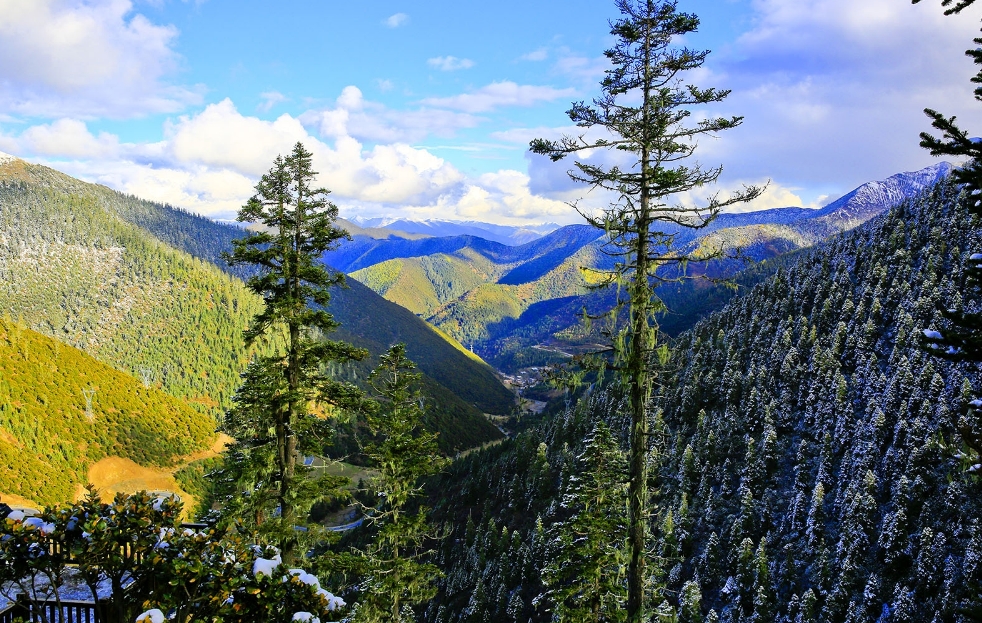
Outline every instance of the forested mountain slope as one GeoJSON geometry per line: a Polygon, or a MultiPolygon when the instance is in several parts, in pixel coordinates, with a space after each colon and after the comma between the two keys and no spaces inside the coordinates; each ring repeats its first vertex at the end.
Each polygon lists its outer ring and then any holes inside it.
{"type": "MultiPolygon", "coordinates": [[[[105,363],[139,376],[145,371],[167,392],[192,401],[201,409],[216,414],[229,402],[248,357],[240,334],[261,304],[239,279],[242,275],[229,274],[220,255],[241,233],[240,229],[74,179],[51,169],[12,158],[0,164],[0,309],[38,331],[80,348],[105,363]]],[[[485,364],[433,330],[409,312],[382,299],[357,283],[351,289],[336,291],[331,309],[345,328],[342,337],[367,347],[376,355],[395,341],[407,341],[409,355],[418,360],[436,409],[431,424],[439,423],[446,452],[500,438],[500,433],[480,412],[508,413],[513,397],[485,364]]],[[[367,361],[342,373],[363,381],[374,363],[367,361]]]]}
{"type": "MultiPolygon", "coordinates": [[[[965,402],[981,385],[976,366],[951,364],[925,354],[916,344],[920,330],[939,326],[939,310],[960,302],[963,261],[982,245],[977,223],[971,223],[953,185],[945,181],[929,193],[815,249],[680,337],[655,404],[658,492],[650,564],[667,588],[658,599],[682,620],[832,622],[963,621],[958,609],[979,605],[978,583],[982,580],[982,492],[938,441],[950,438],[965,402]]],[[[440,515],[456,527],[437,558],[447,572],[440,594],[426,613],[426,621],[549,621],[549,603],[540,579],[544,564],[559,555],[555,524],[574,510],[567,506],[584,439],[598,418],[624,430],[613,390],[606,388],[537,429],[457,463],[436,487],[461,493],[438,504],[440,515]]]]}
{"type": "MultiPolygon", "coordinates": [[[[614,299],[609,291],[588,291],[587,284],[597,276],[582,267],[608,269],[614,260],[602,250],[604,240],[601,231],[584,224],[562,227],[533,242],[513,248],[472,237],[433,238],[414,240],[360,236],[352,245],[331,254],[330,261],[383,296],[413,311],[502,369],[546,356],[541,350],[534,354],[528,348],[545,343],[574,344],[587,338],[579,326],[584,306],[594,313],[610,308],[614,299]]],[[[820,209],[782,208],[744,213],[725,213],[703,230],[677,230],[675,245],[738,250],[749,261],[768,261],[811,246],[836,233],[849,230],[947,176],[953,167],[943,162],[918,171],[899,173],[881,181],[869,182],[820,209]]],[[[662,290],[674,316],[667,321],[673,334],[691,326],[684,317],[699,317],[720,307],[732,294],[712,287],[707,283],[692,282],[662,290]]],[[[715,276],[731,276],[747,268],[745,260],[731,260],[687,267],[690,274],[709,271],[715,276]]],[[[755,271],[740,281],[751,284],[753,274],[763,278],[780,262],[755,271]]]]}
{"type": "Polygon", "coordinates": [[[42,504],[54,504],[74,499],[80,485],[85,484],[88,465],[108,456],[120,456],[144,466],[169,466],[175,460],[210,446],[215,437],[213,420],[191,408],[184,402],[95,360],[82,352],[7,319],[0,319],[0,466],[0,493],[17,495],[42,504]],[[92,390],[92,420],[87,418],[84,390],[92,390]]]}
{"type": "MultiPolygon", "coordinates": [[[[199,402],[205,410],[227,405],[248,357],[240,332],[260,306],[257,298],[248,293],[240,281],[160,241],[125,217],[155,218],[153,207],[104,188],[84,183],[47,168],[14,159],[0,165],[0,309],[34,329],[79,348],[103,362],[135,375],[145,368],[167,393],[199,402]]],[[[173,237],[189,240],[189,244],[208,244],[171,220],[163,226],[173,237]]]]}
{"type": "Polygon", "coordinates": [[[949,437],[971,387],[979,387],[978,370],[971,366],[953,366],[926,355],[916,344],[921,329],[940,325],[939,309],[961,304],[962,261],[982,244],[949,182],[803,259],[686,334],[678,346],[679,383],[664,400],[672,454],[665,471],[667,508],[678,508],[684,495],[689,502],[687,534],[674,545],[692,556],[675,570],[676,586],[699,575],[705,602],[723,613],[763,616],[766,609],[794,618],[794,606],[812,600],[816,620],[876,620],[887,611],[891,621],[951,620],[961,600],[970,597],[969,582],[979,580],[982,533],[977,525],[982,506],[978,485],[955,475],[956,462],[937,445],[938,436],[949,437]],[[770,578],[747,573],[745,558],[767,550],[770,578]],[[774,597],[770,604],[754,605],[760,588],[774,597]]]}

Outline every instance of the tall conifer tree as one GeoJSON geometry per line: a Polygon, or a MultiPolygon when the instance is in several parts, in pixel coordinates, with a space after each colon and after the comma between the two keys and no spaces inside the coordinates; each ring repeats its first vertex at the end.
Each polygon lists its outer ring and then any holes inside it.
{"type": "Polygon", "coordinates": [[[656,314],[664,308],[654,291],[658,283],[685,279],[685,266],[691,261],[706,261],[722,256],[722,252],[695,253],[675,244],[679,230],[706,228],[725,206],[755,198],[762,190],[752,186],[726,199],[712,195],[703,205],[684,205],[673,200],[673,196],[714,183],[722,172],[720,167],[706,169],[692,161],[698,138],[739,126],[742,117],[714,118],[690,122],[691,108],[722,101],[730,92],[685,84],[681,75],[702,65],[709,52],[675,47],[676,39],[696,30],[700,21],[695,15],[679,12],[675,0],[616,0],[622,17],[611,25],[616,44],[605,53],[612,66],[601,84],[602,94],[590,104],[575,102],[567,114],[579,128],[601,130],[599,139],[587,139],[585,134],[556,141],[537,139],[530,142],[531,151],[558,160],[585,150],[604,149],[630,155],[633,160],[625,169],[616,164],[577,161],[569,176],[574,180],[613,194],[616,199],[600,214],[581,213],[589,223],[607,232],[609,252],[619,259],[608,283],[619,285],[617,309],[627,307],[627,320],[612,330],[613,367],[628,395],[631,421],[629,471],[629,517],[628,622],[644,621],[645,566],[648,514],[648,474],[650,438],[648,406],[656,379],[655,363],[667,359],[667,349],[659,348],[656,314]]]}
{"type": "MultiPolygon", "coordinates": [[[[928,108],[923,111],[932,121],[932,126],[942,134],[938,137],[922,131],[920,145],[936,156],[952,156],[967,159],[953,174],[953,179],[964,187],[963,201],[968,211],[977,218],[982,217],[982,142],[969,136],[968,132],[959,128],[955,117],[946,117],[938,111],[928,108]]],[[[982,311],[955,308],[941,311],[949,325],[941,332],[926,329],[923,333],[922,344],[935,354],[957,361],[982,362],[982,311]]],[[[966,416],[959,420],[959,429],[963,440],[972,452],[970,463],[977,465],[982,455],[982,401],[974,400],[969,403],[966,416]]],[[[977,298],[982,294],[982,253],[972,253],[965,267],[966,286],[977,298]]],[[[974,4],[976,0],[942,0],[941,4],[945,9],[945,15],[957,14],[974,4]]],[[[978,47],[964,52],[978,65],[982,66],[982,47],[978,47]]],[[[971,82],[982,85],[982,67],[971,82]]],[[[982,86],[974,88],[975,99],[982,101],[982,86]]],[[[972,40],[978,46],[982,45],[982,38],[972,40]]],[[[915,4],[922,0],[911,0],[915,4]]]]}
{"type": "Polygon", "coordinates": [[[273,354],[258,357],[248,368],[224,427],[237,441],[228,452],[233,467],[227,499],[233,512],[243,483],[255,501],[246,503],[256,524],[279,544],[285,562],[292,560],[298,536],[297,525],[305,523],[307,511],[315,501],[333,492],[337,479],[323,478],[316,483],[299,460],[302,450],[312,450],[326,441],[327,423],[310,412],[313,405],[354,406],[361,396],[354,386],[336,381],[323,373],[326,363],[363,359],[368,352],[343,342],[325,339],[338,325],[325,307],[330,300],[329,287],[343,285],[343,274],[328,270],[319,258],[349,236],[336,222],[339,209],[327,200],[328,190],[313,186],[312,154],[298,142],[288,157],[277,157],[270,171],[259,180],[255,194],[239,212],[237,221],[259,225],[262,229],[234,242],[234,250],[225,256],[230,265],[249,265],[258,271],[246,281],[249,288],[264,299],[265,306],[244,334],[249,345],[264,338],[273,354]]]}
{"type": "Polygon", "coordinates": [[[548,588],[545,595],[553,604],[554,621],[561,623],[616,623],[624,620],[626,595],[623,573],[626,560],[626,497],[625,484],[626,462],[617,440],[608,426],[602,422],[595,425],[577,462],[576,470],[561,506],[571,515],[550,529],[552,546],[551,559],[543,570],[543,581],[548,588]]]}
{"type": "Polygon", "coordinates": [[[376,537],[363,553],[364,579],[360,587],[363,597],[356,609],[354,621],[361,623],[401,623],[414,620],[411,608],[431,598],[436,592],[435,581],[442,575],[434,564],[420,561],[424,542],[435,534],[428,520],[428,509],[417,505],[422,493],[422,479],[439,471],[448,461],[438,453],[437,434],[423,430],[423,399],[417,389],[421,375],[415,372],[415,365],[406,356],[404,344],[397,344],[381,357],[379,366],[371,373],[370,382],[381,400],[376,407],[367,411],[366,424],[375,439],[364,448],[364,452],[374,463],[378,472],[369,485],[377,501],[373,508],[368,509],[369,520],[378,530],[376,537]]]}

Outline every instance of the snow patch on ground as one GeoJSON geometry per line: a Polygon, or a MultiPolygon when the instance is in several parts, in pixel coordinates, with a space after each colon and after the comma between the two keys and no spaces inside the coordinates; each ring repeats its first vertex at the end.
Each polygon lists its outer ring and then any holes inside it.
{"type": "Polygon", "coordinates": [[[1,151],[0,152],[0,165],[3,165],[19,159],[14,156],[1,151]]]}

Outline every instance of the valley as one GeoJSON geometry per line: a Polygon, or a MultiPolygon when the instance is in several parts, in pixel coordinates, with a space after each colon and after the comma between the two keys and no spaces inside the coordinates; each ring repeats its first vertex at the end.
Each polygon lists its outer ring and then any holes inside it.
{"type": "MultiPolygon", "coordinates": [[[[757,263],[717,265],[712,276],[732,276],[738,290],[696,280],[664,288],[664,330],[675,339],[671,388],[662,398],[658,548],[665,562],[666,590],[681,594],[698,588],[704,610],[752,615],[764,607],[742,595],[764,590],[761,577],[742,570],[743,560],[782,550],[791,559],[771,567],[770,600],[790,621],[807,607],[838,621],[856,590],[886,600],[903,586],[919,595],[921,613],[947,608],[905,563],[893,562],[875,588],[862,584],[859,571],[836,573],[833,569],[878,568],[879,560],[970,559],[979,535],[965,521],[969,488],[941,483],[938,474],[952,464],[929,439],[952,434],[947,408],[973,371],[927,358],[915,345],[916,326],[930,326],[960,270],[958,250],[976,243],[957,209],[947,164],[863,186],[820,210],[784,209],[724,216],[707,233],[684,244],[742,247],[757,263]],[[895,528],[899,498],[912,500],[903,509],[909,545],[883,539],[866,555],[857,547],[895,528]],[[870,505],[861,528],[854,528],[851,501],[866,486],[870,505]]],[[[80,499],[88,482],[104,497],[141,490],[177,493],[192,518],[210,494],[209,477],[232,438],[214,433],[245,360],[277,347],[275,342],[246,349],[238,331],[259,303],[240,281],[250,273],[223,267],[219,256],[240,230],[73,180],[55,171],[16,161],[0,172],[4,246],[0,365],[0,452],[12,470],[4,473],[0,495],[9,505],[33,507],[80,499]],[[83,388],[95,390],[89,406],[83,388]]],[[[468,235],[441,238],[414,231],[355,228],[354,239],[324,259],[350,271],[349,289],[336,291],[329,308],[342,323],[336,334],[380,356],[394,340],[405,340],[423,372],[427,427],[439,433],[440,448],[456,461],[427,485],[435,516],[456,534],[438,553],[447,575],[420,620],[447,623],[476,604],[495,617],[541,619],[542,572],[557,553],[548,536],[570,512],[556,502],[568,493],[578,454],[600,421],[622,430],[623,418],[610,385],[565,394],[543,384],[550,365],[602,348],[601,335],[578,324],[583,306],[596,312],[614,304],[610,292],[585,290],[591,270],[604,270],[603,239],[588,226],[565,226],[513,247],[468,235]],[[477,353],[500,365],[495,373],[477,353]]],[[[334,477],[378,478],[373,468],[330,460],[355,458],[360,425],[339,423],[313,471],[334,477]]],[[[345,542],[359,537],[363,513],[357,502],[318,509],[323,525],[343,525],[345,542]]],[[[332,370],[342,380],[367,380],[371,362],[332,370]]]]}
{"type": "Polygon", "coordinates": [[[845,1],[829,0],[580,2],[410,3],[13,0],[0,11],[0,623],[982,623],[982,138],[982,39],[971,39],[981,0],[845,1]]]}
{"type": "MultiPolygon", "coordinates": [[[[503,371],[513,372],[526,365],[558,363],[568,354],[580,351],[599,336],[582,326],[583,310],[596,315],[615,304],[610,290],[590,291],[604,272],[612,267],[612,260],[605,255],[603,233],[587,225],[561,226],[528,243],[511,246],[472,236],[427,236],[425,226],[408,227],[408,221],[399,221],[374,230],[371,236],[354,229],[352,242],[329,254],[325,260],[382,296],[420,316],[503,371]],[[398,231],[400,223],[412,232],[398,231]]],[[[833,235],[853,228],[939,181],[953,170],[950,164],[942,163],[920,171],[897,174],[881,182],[868,182],[820,209],[781,208],[745,213],[724,213],[697,236],[679,228],[674,243],[682,249],[721,248],[735,257],[710,266],[710,277],[733,277],[745,288],[765,278],[781,264],[780,257],[812,246],[833,235]]],[[[703,316],[722,307],[734,291],[696,280],[664,287],[661,294],[669,309],[661,321],[666,332],[676,336],[703,316]]],[[[690,268],[691,275],[700,275],[705,269],[696,264],[690,268]]]]}

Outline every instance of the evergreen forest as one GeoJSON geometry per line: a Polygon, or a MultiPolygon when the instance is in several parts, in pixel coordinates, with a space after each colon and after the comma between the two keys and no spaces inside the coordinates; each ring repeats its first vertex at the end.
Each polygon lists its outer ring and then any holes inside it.
{"type": "MultiPolygon", "coordinates": [[[[689,83],[714,77],[704,64],[709,51],[685,47],[701,23],[674,0],[616,0],[598,97],[569,104],[567,133],[529,140],[529,156],[567,165],[570,182],[606,198],[600,209],[570,203],[586,224],[522,229],[474,222],[443,223],[461,235],[430,235],[422,224],[403,220],[404,231],[345,222],[318,170],[319,155],[299,141],[271,161],[232,225],[78,180],[51,168],[0,154],[0,622],[95,620],[111,623],[217,622],[480,623],[979,623],[982,611],[982,145],[942,112],[924,110],[937,135],[920,134],[929,154],[957,159],[863,185],[822,207],[743,211],[767,193],[767,182],[688,199],[721,183],[723,168],[697,162],[699,142],[741,127],[742,116],[711,116],[731,91],[689,83]]],[[[959,14],[976,0],[941,0],[947,15],[959,14]]],[[[967,54],[982,66],[982,48],[967,54]]]]}

